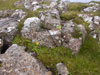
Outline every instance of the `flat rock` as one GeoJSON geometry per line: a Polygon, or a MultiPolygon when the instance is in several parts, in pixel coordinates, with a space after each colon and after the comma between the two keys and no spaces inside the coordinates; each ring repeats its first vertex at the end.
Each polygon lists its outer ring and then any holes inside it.
{"type": "Polygon", "coordinates": [[[0,67],[0,75],[53,75],[49,72],[48,71],[43,65],[43,64],[40,63],[33,57],[28,53],[23,50],[26,48],[16,45],[18,44],[13,44],[6,52],[5,54],[0,55],[0,62],[2,62],[2,67],[0,67]]]}

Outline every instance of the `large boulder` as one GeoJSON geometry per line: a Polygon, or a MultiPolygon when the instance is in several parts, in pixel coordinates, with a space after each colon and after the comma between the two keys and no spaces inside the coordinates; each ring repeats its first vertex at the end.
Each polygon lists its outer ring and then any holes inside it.
{"type": "Polygon", "coordinates": [[[72,21],[66,22],[63,24],[61,32],[62,32],[62,43],[64,47],[71,49],[73,54],[77,54],[79,51],[81,47],[81,46],[85,39],[87,33],[84,26],[83,25],[76,25],[72,21]],[[76,38],[76,37],[73,36],[73,34],[76,34],[76,35],[81,35],[81,36],[80,36],[76,38]],[[77,29],[78,30],[78,32],[75,32],[75,29],[77,29]],[[78,32],[80,32],[78,33],[78,32]],[[76,27],[77,27],[77,28],[76,27]],[[82,35],[81,34],[82,34],[82,35]]]}
{"type": "Polygon", "coordinates": [[[28,53],[24,51],[25,47],[18,46],[17,44],[13,44],[6,52],[5,54],[0,55],[0,61],[2,65],[0,68],[0,75],[52,75],[43,65],[43,64],[37,61],[36,58],[33,57],[28,53]]]}
{"type": "Polygon", "coordinates": [[[14,19],[12,18],[3,18],[5,19],[0,19],[0,37],[7,42],[11,42],[11,39],[12,41],[17,31],[18,22],[14,19]]]}
{"type": "Polygon", "coordinates": [[[37,32],[36,33],[33,38],[32,40],[33,42],[37,42],[38,41],[40,45],[50,47],[52,48],[56,46],[61,46],[61,32],[58,30],[48,30],[50,31],[45,30],[47,31],[37,32]]]}
{"type": "Polygon", "coordinates": [[[40,24],[41,26],[40,22],[41,23],[39,18],[35,17],[30,17],[32,18],[27,18],[24,23],[24,28],[23,26],[21,33],[22,31],[22,36],[28,38],[32,38],[32,35],[36,34],[34,33],[40,30],[40,24]]]}
{"type": "Polygon", "coordinates": [[[0,38],[1,38],[6,42],[8,43],[12,41],[17,32],[18,29],[17,28],[20,21],[21,20],[25,17],[25,12],[24,12],[21,10],[16,10],[12,15],[12,16],[5,18],[0,18],[0,38]]]}
{"type": "Polygon", "coordinates": [[[34,17],[26,19],[24,23],[24,28],[23,26],[21,33],[22,31],[22,36],[27,38],[32,39],[32,41],[33,43],[38,42],[39,42],[39,44],[43,46],[52,47],[61,45],[61,40],[60,42],[61,38],[61,30],[53,30],[55,29],[49,30],[45,30],[41,28],[41,24],[39,23],[41,23],[40,19],[36,17],[34,17]]]}
{"type": "Polygon", "coordinates": [[[68,0],[53,0],[50,4],[50,8],[57,8],[58,9],[60,13],[65,13],[68,9],[68,0]]]}

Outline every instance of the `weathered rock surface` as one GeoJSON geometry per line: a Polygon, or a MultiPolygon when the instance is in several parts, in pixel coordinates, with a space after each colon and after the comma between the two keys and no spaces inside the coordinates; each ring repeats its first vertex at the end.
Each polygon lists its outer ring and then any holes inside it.
{"type": "Polygon", "coordinates": [[[52,75],[51,72],[48,71],[43,65],[44,64],[39,63],[36,59],[26,52],[24,51],[24,47],[18,46],[17,44],[13,44],[6,52],[5,54],[0,55],[0,62],[2,62],[2,67],[0,67],[0,75],[52,75]]]}
{"type": "Polygon", "coordinates": [[[0,18],[0,38],[1,38],[7,42],[8,43],[12,41],[17,32],[18,22],[19,24],[20,20],[22,20],[25,16],[25,12],[24,12],[21,10],[16,10],[11,16],[11,17],[4,18],[0,18]]]}
{"type": "Polygon", "coordinates": [[[56,45],[59,46],[57,45],[61,45],[60,37],[62,36],[60,36],[61,34],[60,30],[42,30],[41,26],[40,22],[41,23],[40,19],[36,17],[31,17],[33,18],[29,18],[24,22],[24,26],[21,32],[22,32],[22,36],[28,38],[32,39],[33,42],[39,42],[39,44],[44,46],[53,47],[56,45]]]}
{"type": "Polygon", "coordinates": [[[0,10],[0,18],[5,17],[11,16],[11,14],[15,11],[13,10],[8,10],[10,9],[3,11],[4,10],[0,10]]]}
{"type": "Polygon", "coordinates": [[[62,63],[58,63],[56,66],[58,71],[58,75],[69,75],[69,72],[66,66],[62,63]]]}
{"type": "Polygon", "coordinates": [[[73,32],[76,32],[74,30],[76,26],[72,21],[70,21],[65,23],[64,22],[61,32],[62,30],[62,37],[63,35],[62,40],[63,46],[71,49],[73,53],[74,54],[78,53],[80,49],[82,44],[85,39],[87,33],[84,26],[82,25],[77,25],[77,27],[82,34],[83,35],[78,38],[74,38],[73,36],[73,32]]]}
{"type": "Polygon", "coordinates": [[[18,1],[13,4],[16,6],[16,7],[24,5],[25,1],[26,0],[18,0],[18,1]]]}
{"type": "Polygon", "coordinates": [[[61,25],[61,22],[59,12],[57,9],[49,9],[51,10],[47,10],[40,13],[40,18],[44,26],[44,28],[48,29],[49,30],[53,29],[57,29],[57,26],[61,25]]]}
{"type": "Polygon", "coordinates": [[[86,8],[82,11],[87,12],[95,12],[100,9],[99,4],[97,3],[91,3],[87,4],[91,6],[86,8]]]}
{"type": "Polygon", "coordinates": [[[40,8],[41,8],[40,4],[39,4],[38,0],[25,0],[24,6],[25,8],[30,10],[35,11],[40,8]]]}

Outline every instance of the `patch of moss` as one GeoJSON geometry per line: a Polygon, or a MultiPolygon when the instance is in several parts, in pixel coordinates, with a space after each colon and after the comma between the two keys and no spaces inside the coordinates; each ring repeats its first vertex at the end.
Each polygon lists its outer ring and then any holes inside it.
{"type": "Polygon", "coordinates": [[[34,43],[32,43],[32,40],[28,39],[25,38],[20,35],[16,35],[16,36],[12,42],[12,43],[17,44],[21,46],[25,46],[27,51],[29,52],[30,51],[31,52],[34,46],[34,43]]]}
{"type": "Polygon", "coordinates": [[[68,12],[61,14],[61,19],[66,21],[67,20],[75,19],[78,15],[78,12],[76,11],[68,11],[68,12]]]}

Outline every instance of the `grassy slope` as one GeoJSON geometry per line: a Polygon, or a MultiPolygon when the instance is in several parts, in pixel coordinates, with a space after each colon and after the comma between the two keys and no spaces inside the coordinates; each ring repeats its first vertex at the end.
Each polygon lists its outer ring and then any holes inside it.
{"type": "MultiPolygon", "coordinates": [[[[63,47],[57,47],[52,49],[45,47],[39,47],[37,50],[37,58],[43,62],[45,66],[46,66],[56,73],[57,75],[57,72],[55,68],[55,65],[59,62],[64,62],[65,64],[68,68],[70,72],[70,75],[99,75],[100,73],[100,65],[99,67],[100,61],[100,51],[99,46],[96,39],[93,39],[92,36],[91,36],[88,34],[85,41],[82,46],[80,53],[78,55],[74,56],[71,55],[71,51],[70,50],[63,47]]],[[[31,41],[31,40],[23,38],[23,37],[20,36],[22,35],[17,35],[13,41],[13,43],[17,43],[17,44],[26,46],[27,48],[27,50],[32,51],[32,48],[33,50],[35,46],[31,41]]],[[[0,0],[0,9],[4,9],[3,10],[7,9],[11,9],[11,8],[15,9],[17,8],[13,6],[13,3],[18,0],[0,0]]],[[[78,5],[73,4],[69,6],[71,7],[70,10],[71,11],[76,11],[76,10],[80,11],[79,7],[81,6],[77,4],[78,5]]],[[[28,11],[27,11],[28,13],[26,18],[28,17],[35,16],[33,15],[38,13],[37,12],[35,13],[28,11]]],[[[19,31],[20,31],[23,25],[24,19],[19,25],[19,31]]],[[[83,4],[82,6],[84,6],[83,4]]],[[[77,22],[76,20],[75,22],[77,22]]],[[[79,21],[78,23],[80,23],[79,21]]],[[[84,24],[86,24],[85,22],[84,24]]]]}

